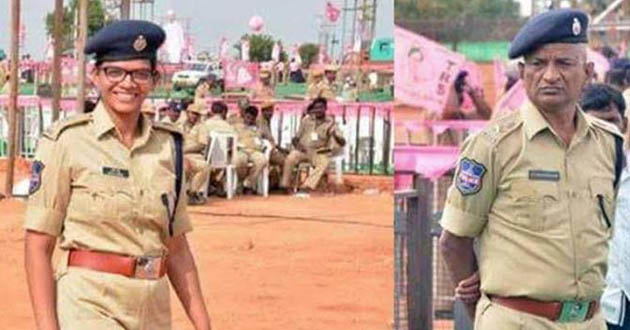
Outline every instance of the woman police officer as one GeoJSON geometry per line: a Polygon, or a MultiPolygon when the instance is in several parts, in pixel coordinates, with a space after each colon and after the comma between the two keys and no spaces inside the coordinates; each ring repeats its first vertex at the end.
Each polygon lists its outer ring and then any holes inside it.
{"type": "Polygon", "coordinates": [[[85,54],[95,53],[96,64],[90,76],[100,92],[101,100],[92,113],[79,115],[54,124],[41,138],[31,174],[30,193],[25,224],[25,265],[32,304],[38,329],[170,329],[169,279],[196,329],[210,329],[210,322],[200,287],[197,271],[185,234],[192,229],[186,208],[187,202],[182,183],[181,136],[177,130],[166,124],[153,123],[141,114],[142,103],[153,88],[159,76],[156,70],[156,51],[165,39],[165,33],[158,25],[144,21],[125,20],[113,23],[102,29],[87,42],[85,54]],[[58,237],[61,253],[54,277],[51,256],[58,237]]]}

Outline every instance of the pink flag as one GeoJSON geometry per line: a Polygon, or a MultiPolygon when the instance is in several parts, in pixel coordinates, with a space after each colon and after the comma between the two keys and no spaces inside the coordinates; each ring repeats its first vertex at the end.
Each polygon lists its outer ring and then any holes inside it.
{"type": "Polygon", "coordinates": [[[500,97],[503,93],[505,86],[507,82],[507,76],[506,76],[504,63],[500,59],[496,59],[493,61],[494,73],[495,97],[497,103],[500,97]]]}
{"type": "Polygon", "coordinates": [[[527,97],[523,84],[522,80],[518,80],[498,101],[492,114],[493,118],[501,114],[514,111],[518,109],[525,101],[527,97]]]}
{"type": "Polygon", "coordinates": [[[396,74],[394,78],[395,82],[395,96],[398,101],[414,106],[426,108],[429,112],[441,112],[446,104],[449,89],[465,61],[464,56],[451,51],[437,43],[421,36],[395,26],[395,58],[394,65],[396,74]]]}
{"type": "Polygon", "coordinates": [[[255,88],[258,82],[258,73],[259,69],[256,63],[241,61],[224,60],[223,63],[225,88],[255,88]]]}
{"type": "Polygon", "coordinates": [[[605,73],[609,70],[610,66],[608,60],[600,53],[589,48],[587,50],[587,57],[588,61],[594,62],[594,70],[597,76],[597,81],[602,82],[604,81],[605,73]]]}
{"type": "Polygon", "coordinates": [[[326,5],[326,17],[327,17],[329,21],[333,23],[337,21],[340,15],[340,9],[329,1],[328,1],[326,5]]]}
{"type": "MultiPolygon", "coordinates": [[[[483,88],[483,83],[481,70],[479,66],[475,63],[471,61],[466,61],[461,69],[468,72],[468,75],[466,79],[469,84],[473,87],[483,88]]],[[[473,101],[467,93],[464,93],[464,99],[461,108],[466,112],[474,111],[475,107],[473,101]]]]}

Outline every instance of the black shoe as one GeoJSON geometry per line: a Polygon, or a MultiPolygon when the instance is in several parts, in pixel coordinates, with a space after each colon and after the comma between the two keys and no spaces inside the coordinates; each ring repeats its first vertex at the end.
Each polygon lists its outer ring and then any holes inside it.
{"type": "Polygon", "coordinates": [[[243,187],[243,195],[255,195],[256,193],[257,192],[253,189],[248,187],[243,187]]]}

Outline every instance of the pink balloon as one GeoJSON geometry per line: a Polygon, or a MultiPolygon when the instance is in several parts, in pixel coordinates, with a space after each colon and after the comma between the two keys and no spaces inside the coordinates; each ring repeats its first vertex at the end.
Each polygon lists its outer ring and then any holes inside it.
{"type": "Polygon", "coordinates": [[[258,16],[259,15],[255,15],[251,17],[249,21],[249,26],[252,31],[256,32],[260,32],[262,29],[264,25],[264,21],[263,21],[262,17],[258,16]]]}

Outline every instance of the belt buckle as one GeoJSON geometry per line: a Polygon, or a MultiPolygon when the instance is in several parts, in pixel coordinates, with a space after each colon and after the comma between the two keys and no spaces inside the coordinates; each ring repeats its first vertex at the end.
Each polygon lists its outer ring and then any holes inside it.
{"type": "Polygon", "coordinates": [[[581,322],[585,321],[589,310],[590,301],[563,301],[562,308],[560,316],[557,321],[561,323],[577,322],[581,322]]]}
{"type": "Polygon", "coordinates": [[[136,257],[135,273],[135,277],[141,279],[160,279],[161,257],[142,256],[137,258],[136,257]]]}

